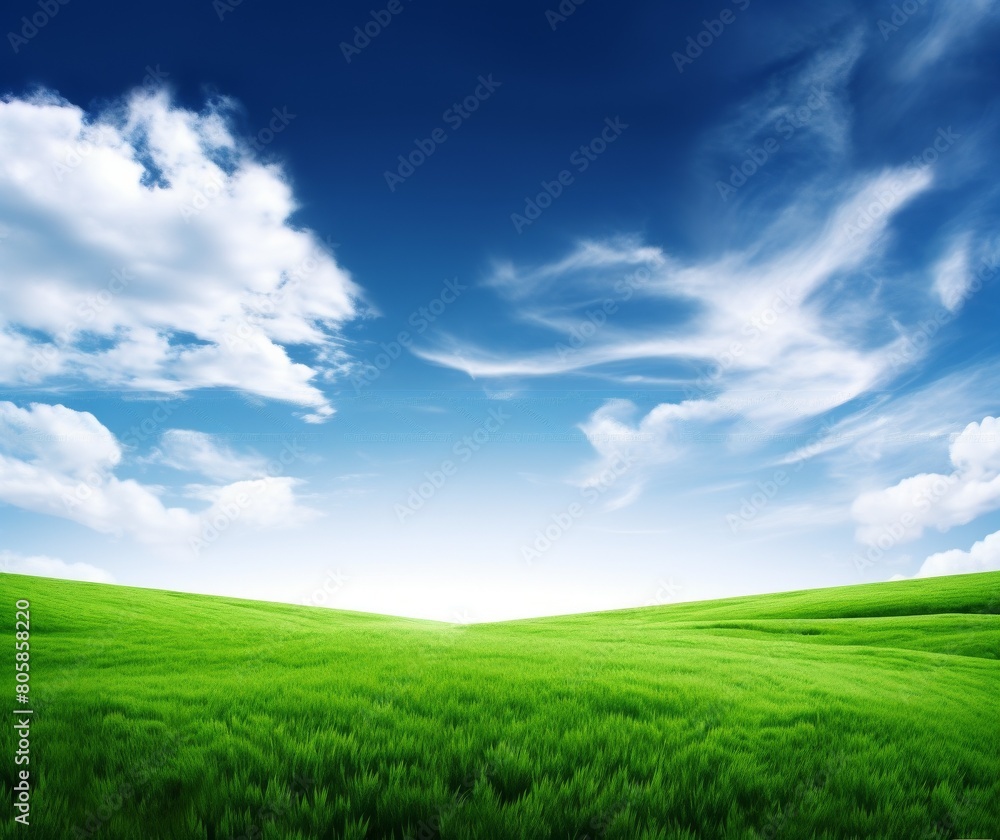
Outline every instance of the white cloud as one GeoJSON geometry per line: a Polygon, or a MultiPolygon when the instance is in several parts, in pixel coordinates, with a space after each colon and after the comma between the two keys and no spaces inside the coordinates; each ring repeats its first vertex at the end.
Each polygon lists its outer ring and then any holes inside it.
{"type": "Polygon", "coordinates": [[[228,101],[214,99],[200,114],[173,105],[165,93],[136,92],[120,104],[92,114],[50,94],[0,100],[0,222],[7,232],[0,254],[0,274],[11,281],[0,284],[0,384],[38,383],[54,377],[76,377],[106,386],[175,393],[197,388],[224,387],[304,406],[306,420],[320,422],[333,412],[316,381],[339,374],[349,362],[341,346],[338,327],[358,314],[359,289],[312,232],[294,227],[288,220],[297,205],[281,168],[260,162],[231,132],[227,120],[228,101]],[[293,361],[287,348],[293,344],[311,355],[293,361]]]}
{"type": "MultiPolygon", "coordinates": [[[[931,5],[932,17],[928,26],[904,54],[899,66],[901,75],[909,79],[917,77],[955,48],[963,40],[973,38],[984,30],[989,18],[995,16],[998,10],[995,0],[942,0],[931,5]]],[[[901,26],[906,26],[909,20],[905,19],[901,26]]]]}
{"type": "Polygon", "coordinates": [[[925,457],[929,447],[934,448],[955,437],[956,430],[964,429],[970,416],[984,416],[995,408],[993,395],[1000,386],[1000,373],[993,364],[983,364],[948,374],[912,391],[899,394],[879,394],[835,422],[825,422],[805,444],[777,461],[779,465],[797,464],[816,458],[824,457],[827,470],[842,478],[851,479],[862,474],[874,479],[881,472],[886,483],[912,467],[915,458],[925,457]]]}
{"type": "Polygon", "coordinates": [[[222,486],[191,485],[188,489],[189,495],[210,502],[211,506],[208,512],[202,515],[202,521],[210,521],[217,511],[232,511],[239,510],[242,524],[257,528],[285,528],[299,526],[319,517],[319,512],[300,503],[294,490],[304,482],[297,479],[281,476],[239,481],[222,486]]]}
{"type": "MultiPolygon", "coordinates": [[[[873,176],[847,193],[831,211],[805,225],[805,211],[792,207],[747,250],[728,253],[703,264],[685,264],[631,240],[601,249],[588,242],[560,262],[528,271],[528,287],[538,287],[537,277],[562,279],[555,266],[572,265],[574,273],[589,269],[604,281],[606,298],[624,302],[626,295],[651,305],[670,301],[693,313],[685,323],[664,327],[615,326],[613,314],[567,353],[564,338],[549,350],[507,358],[466,345],[451,351],[417,350],[426,359],[480,376],[547,375],[599,368],[613,363],[657,360],[668,364],[697,366],[704,376],[688,384],[693,400],[659,405],[635,425],[626,422],[621,404],[613,402],[593,415],[582,427],[592,441],[613,426],[619,436],[636,434],[648,441],[633,447],[638,461],[651,468],[670,459],[677,448],[668,441],[674,423],[688,419],[709,422],[725,419],[748,422],[762,432],[774,432],[852,401],[895,375],[892,359],[902,340],[895,332],[877,343],[859,339],[866,328],[880,329],[884,320],[870,297],[846,304],[838,281],[878,256],[894,213],[932,184],[929,169],[902,169],[873,176]],[[646,268],[648,281],[617,280],[610,291],[607,277],[633,278],[636,264],[646,268]]],[[[567,307],[558,302],[548,306],[532,304],[527,316],[536,323],[564,332],[580,321],[566,316],[567,307]]],[[[636,469],[627,496],[634,499],[644,470],[636,469]]],[[[609,453],[594,443],[599,456],[596,470],[603,470],[609,453]]]]}
{"type": "Polygon", "coordinates": [[[674,459],[682,451],[680,445],[672,440],[673,432],[684,423],[690,421],[710,422],[726,416],[726,408],[720,401],[696,400],[657,406],[638,422],[630,422],[638,409],[628,400],[610,400],[579,426],[600,457],[579,483],[581,487],[596,487],[608,493],[607,509],[622,508],[636,500],[641,492],[650,470],[674,459]]]}
{"type": "Polygon", "coordinates": [[[171,429],[162,434],[160,446],[151,456],[150,461],[179,470],[195,472],[218,481],[233,481],[265,475],[267,466],[265,459],[257,455],[237,453],[230,447],[218,441],[215,436],[191,430],[171,429]]]}
{"type": "Polygon", "coordinates": [[[115,579],[111,574],[104,570],[86,563],[67,563],[59,559],[45,556],[23,556],[7,551],[0,551],[0,571],[8,573],[100,583],[114,583],[115,579]]]}
{"type": "Polygon", "coordinates": [[[973,279],[970,267],[969,240],[966,235],[955,242],[934,268],[934,289],[943,304],[950,313],[958,310],[968,295],[973,279]]]}
{"type": "Polygon", "coordinates": [[[571,289],[575,292],[601,282],[601,271],[664,266],[665,258],[660,249],[645,245],[635,237],[621,236],[605,241],[583,241],[566,257],[556,262],[526,269],[520,268],[508,261],[494,263],[492,274],[485,280],[485,285],[492,288],[509,300],[523,300],[530,297],[537,298],[540,293],[571,289]],[[569,276],[574,280],[572,286],[566,283],[569,276]]]}
{"type": "MultiPolygon", "coordinates": [[[[571,264],[577,273],[584,268],[599,271],[605,287],[597,302],[609,299],[620,304],[632,298],[651,304],[671,302],[694,311],[686,323],[669,328],[617,328],[612,315],[590,338],[566,353],[569,326],[578,326],[582,318],[553,317],[538,303],[519,315],[564,333],[550,348],[515,356],[491,353],[471,345],[452,342],[453,350],[414,348],[425,360],[464,371],[474,377],[537,376],[572,372],[625,361],[656,360],[720,367],[720,382],[741,378],[740,388],[826,390],[841,395],[830,399],[830,406],[846,401],[872,385],[887,369],[892,343],[865,351],[851,338],[861,325],[857,320],[875,321],[875,314],[861,306],[845,311],[820,295],[837,279],[877,256],[893,214],[932,184],[929,169],[899,169],[876,174],[846,193],[833,211],[803,227],[807,208],[792,206],[746,250],[728,253],[706,262],[682,265],[656,249],[636,244],[629,250],[597,249],[594,243],[584,242],[563,261],[526,271],[528,286],[538,277],[553,277],[557,289],[571,287],[554,268],[571,264]],[[650,279],[641,283],[635,279],[635,265],[645,268],[650,279]]],[[[565,303],[549,307],[566,312],[565,303]]]]}
{"type": "Polygon", "coordinates": [[[20,408],[9,402],[1,402],[0,407],[0,441],[7,453],[18,456],[47,470],[83,479],[94,471],[106,472],[119,464],[122,457],[121,447],[113,435],[90,413],[74,411],[62,405],[33,404],[27,409],[20,408]]]}
{"type": "Polygon", "coordinates": [[[862,494],[852,503],[852,516],[859,525],[856,534],[861,542],[874,545],[889,535],[894,542],[904,542],[919,538],[926,528],[933,527],[942,532],[958,525],[966,524],[984,514],[1000,508],[1000,420],[987,416],[981,423],[971,423],[952,441],[949,452],[954,471],[950,473],[924,473],[904,479],[892,487],[862,494]]]}
{"type": "Polygon", "coordinates": [[[703,147],[711,155],[735,162],[744,160],[748,146],[759,145],[769,137],[781,141],[781,155],[787,155],[790,147],[795,149],[796,161],[826,167],[832,156],[839,157],[849,147],[852,106],[846,89],[864,49],[864,29],[859,27],[831,48],[817,50],[803,66],[794,65],[769,80],[760,91],[737,105],[728,125],[709,139],[703,147]]]}
{"type": "Polygon", "coordinates": [[[1000,570],[1000,532],[996,532],[975,543],[968,552],[956,549],[934,554],[926,559],[917,573],[916,578],[1000,570]]]}
{"type": "Polygon", "coordinates": [[[988,480],[1000,473],[1000,420],[988,416],[980,423],[971,423],[952,443],[950,449],[951,460],[959,473],[976,480],[988,480]]]}
{"type": "MultiPolygon", "coordinates": [[[[538,266],[496,265],[488,284],[511,303],[516,318],[552,332],[553,342],[497,350],[436,333],[434,346],[418,346],[413,352],[426,360],[482,379],[587,374],[625,383],[658,381],[686,388],[687,402],[660,405],[644,418],[632,419],[629,407],[612,400],[580,427],[586,431],[641,435],[633,451],[649,468],[677,457],[679,447],[669,441],[681,405],[718,402],[721,409],[696,421],[741,423],[764,436],[793,430],[840,407],[854,415],[859,398],[882,390],[922,357],[913,347],[933,338],[921,334],[926,319],[901,293],[900,273],[884,261],[900,211],[935,189],[938,168],[910,164],[849,177],[852,108],[848,86],[865,41],[856,31],[842,44],[781,75],[758,96],[736,109],[736,119],[702,143],[715,154],[743,154],[748,144],[807,103],[810,116],[788,142],[788,183],[772,170],[754,182],[754,193],[765,194],[760,206],[746,204],[752,191],[740,192],[741,212],[726,217],[728,250],[699,259],[684,259],[633,236],[581,242],[566,256],[538,266]],[[607,300],[617,308],[594,327],[583,317],[607,300]],[[702,374],[697,380],[683,374],[693,368],[702,374]]],[[[971,230],[953,229],[952,240],[933,274],[933,292],[954,312],[969,295],[976,249],[971,230]]],[[[830,434],[824,433],[790,457],[795,461],[845,447],[830,434]]],[[[895,432],[877,418],[849,419],[858,433],[869,440],[895,432]]],[[[642,467],[631,470],[630,498],[644,482],[642,467]]],[[[609,453],[595,443],[597,471],[605,469],[609,453]]]]}
{"type": "Polygon", "coordinates": [[[199,486],[196,497],[210,504],[199,512],[182,507],[166,507],[159,495],[161,490],[114,474],[123,459],[120,443],[93,415],[60,406],[34,404],[22,409],[9,402],[0,402],[0,502],[38,513],[64,518],[104,534],[126,535],[142,543],[176,550],[190,546],[208,527],[226,531],[232,526],[258,528],[294,526],[316,515],[315,511],[300,505],[293,490],[301,482],[285,476],[270,476],[219,486],[199,486]]]}

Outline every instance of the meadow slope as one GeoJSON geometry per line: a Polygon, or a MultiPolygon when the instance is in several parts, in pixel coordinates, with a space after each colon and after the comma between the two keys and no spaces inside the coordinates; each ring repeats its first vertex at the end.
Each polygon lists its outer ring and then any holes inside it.
{"type": "Polygon", "coordinates": [[[589,840],[836,838],[1000,838],[1000,572],[484,625],[459,626],[329,610],[0,574],[0,599],[10,708],[14,707],[14,601],[31,601],[32,825],[27,832],[12,823],[13,727],[2,727],[0,771],[6,802],[0,837],[149,839],[154,838],[421,838],[589,840]]]}

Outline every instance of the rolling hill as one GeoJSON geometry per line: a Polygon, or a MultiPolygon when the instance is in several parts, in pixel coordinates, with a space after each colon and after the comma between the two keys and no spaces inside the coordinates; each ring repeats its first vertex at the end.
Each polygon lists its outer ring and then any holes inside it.
{"type": "MultiPolygon", "coordinates": [[[[14,604],[30,600],[31,829],[3,820],[0,835],[46,838],[283,838],[456,838],[594,840],[834,838],[988,838],[1000,835],[1000,572],[510,622],[463,626],[297,606],[8,575],[0,575],[11,709],[14,697],[14,604]]],[[[4,726],[0,775],[11,816],[16,732],[4,726]]]]}

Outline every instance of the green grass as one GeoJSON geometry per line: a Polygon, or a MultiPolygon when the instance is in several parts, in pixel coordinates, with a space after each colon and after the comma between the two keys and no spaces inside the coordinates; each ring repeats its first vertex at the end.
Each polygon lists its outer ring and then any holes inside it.
{"type": "Polygon", "coordinates": [[[31,600],[32,826],[26,831],[12,823],[13,728],[3,726],[0,767],[7,803],[0,836],[136,838],[390,838],[563,839],[744,838],[1000,838],[1000,572],[466,627],[292,606],[6,575],[0,581],[9,704],[13,709],[13,604],[18,597],[31,600]]]}

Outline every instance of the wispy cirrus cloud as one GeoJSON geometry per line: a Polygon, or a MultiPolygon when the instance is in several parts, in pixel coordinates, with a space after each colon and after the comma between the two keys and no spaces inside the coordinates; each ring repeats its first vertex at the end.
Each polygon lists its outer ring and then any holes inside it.
{"type": "MultiPolygon", "coordinates": [[[[686,406],[719,403],[713,414],[742,418],[772,431],[845,404],[896,375],[891,359],[903,340],[898,331],[885,329],[885,319],[876,304],[879,288],[864,285],[851,301],[835,294],[851,274],[878,262],[894,214],[933,185],[930,169],[905,169],[882,172],[851,186],[826,214],[807,213],[807,205],[789,208],[752,246],[699,263],[682,263],[660,251],[634,242],[626,249],[620,242],[600,248],[588,242],[557,263],[528,270],[528,285],[537,286],[536,278],[558,278],[568,265],[575,272],[589,270],[604,283],[604,295],[612,295],[613,285],[639,265],[648,269],[649,281],[631,288],[636,299],[647,305],[671,303],[691,314],[673,325],[637,327],[631,321],[615,326],[612,317],[572,353],[565,353],[566,332],[547,349],[513,355],[490,352],[464,343],[453,350],[416,350],[422,358],[481,377],[543,376],[593,370],[615,363],[661,362],[696,373],[686,383],[692,402],[664,405],[649,414],[649,425],[663,435],[675,415],[686,413],[686,406]],[[789,399],[735,400],[735,391],[791,395],[789,399]],[[793,395],[806,393],[810,399],[795,399],[793,395]],[[814,216],[807,226],[800,217],[814,216]]],[[[580,318],[553,314],[558,304],[532,301],[529,305],[531,319],[557,333],[580,318]]],[[[670,447],[658,446],[646,450],[657,463],[670,447]]],[[[598,414],[582,428],[599,427],[609,418],[598,414]]],[[[637,435],[647,420],[627,428],[637,435]]]]}
{"type": "MultiPolygon", "coordinates": [[[[976,36],[990,23],[995,24],[1000,17],[1000,10],[994,0],[944,0],[927,6],[930,18],[903,54],[898,65],[898,72],[903,78],[912,79],[923,74],[966,40],[976,36]]],[[[911,14],[906,14],[898,24],[889,19],[891,25],[905,26],[910,22],[911,14]]]]}
{"type": "Polygon", "coordinates": [[[852,109],[848,88],[857,63],[865,51],[864,28],[855,25],[833,45],[810,50],[808,59],[795,61],[790,55],[787,68],[770,76],[758,91],[736,105],[723,125],[715,127],[704,140],[700,152],[703,157],[722,160],[734,164],[741,163],[749,147],[760,146],[770,137],[779,147],[772,153],[785,164],[778,173],[775,165],[768,166],[770,179],[781,178],[790,184],[806,179],[811,180],[819,173],[840,165],[850,148],[852,109]]]}
{"type": "MultiPolygon", "coordinates": [[[[691,449],[674,441],[678,430],[687,426],[754,429],[764,435],[802,428],[809,421],[845,409],[803,445],[787,449],[784,462],[801,462],[844,450],[845,444],[831,429],[847,427],[869,443],[887,423],[885,390],[920,362],[932,336],[918,335],[926,314],[943,304],[950,316],[959,311],[970,295],[978,264],[990,250],[978,222],[958,215],[927,249],[934,255],[923,266],[900,272],[896,238],[910,207],[935,195],[943,172],[948,189],[982,163],[982,143],[945,127],[929,131],[926,154],[894,166],[857,167],[851,147],[854,113],[850,86],[871,34],[856,26],[832,46],[790,60],[760,91],[733,109],[729,120],[704,139],[705,156],[723,160],[774,135],[771,155],[783,156],[720,214],[731,225],[726,249],[686,258],[637,235],[582,240],[564,257],[537,265],[496,264],[486,285],[508,301],[511,317],[553,337],[487,347],[445,335],[414,350],[422,359],[481,378],[510,380],[573,375],[597,376],[623,385],[643,382],[674,385],[687,399],[657,405],[641,416],[633,403],[613,399],[580,425],[596,451],[595,475],[604,468],[611,453],[597,438],[635,441],[631,448],[640,464],[620,486],[621,498],[635,499],[651,473],[691,449]],[[606,302],[612,305],[594,324],[579,341],[581,319],[606,302]],[[950,150],[961,139],[968,154],[955,156],[950,150]]],[[[939,36],[952,44],[959,30],[938,21],[939,36]]]]}
{"type": "MultiPolygon", "coordinates": [[[[839,204],[805,231],[798,224],[790,231],[783,218],[772,224],[752,247],[698,263],[683,264],[656,247],[634,244],[627,248],[583,241],[571,254],[555,263],[527,269],[522,276],[511,274],[502,281],[506,287],[537,286],[536,278],[545,278],[559,289],[581,289],[580,283],[563,283],[569,270],[599,272],[582,304],[586,306],[595,294],[613,295],[614,285],[637,266],[646,268],[652,277],[632,293],[647,303],[675,303],[693,312],[687,321],[667,330],[654,325],[643,330],[630,323],[616,326],[611,318],[591,340],[572,354],[561,353],[558,344],[567,340],[568,334],[558,335],[550,347],[519,354],[492,352],[467,343],[451,342],[454,349],[416,348],[415,353],[428,361],[461,370],[475,377],[538,376],[567,373],[623,361],[666,360],[704,367],[730,355],[734,341],[742,348],[726,369],[731,374],[754,372],[766,381],[774,363],[783,358],[783,377],[793,376],[799,359],[811,375],[825,370],[848,386],[856,378],[858,387],[878,375],[880,349],[869,354],[838,337],[839,327],[856,314],[840,315],[815,297],[826,285],[877,256],[892,215],[932,185],[930,170],[890,170],[876,175],[846,190],[839,204]],[[878,206],[878,219],[868,217],[868,207],[878,206]]],[[[573,319],[546,314],[569,304],[535,300],[518,315],[560,330],[573,319]]],[[[789,217],[809,212],[809,200],[787,209],[789,217]]]]}

